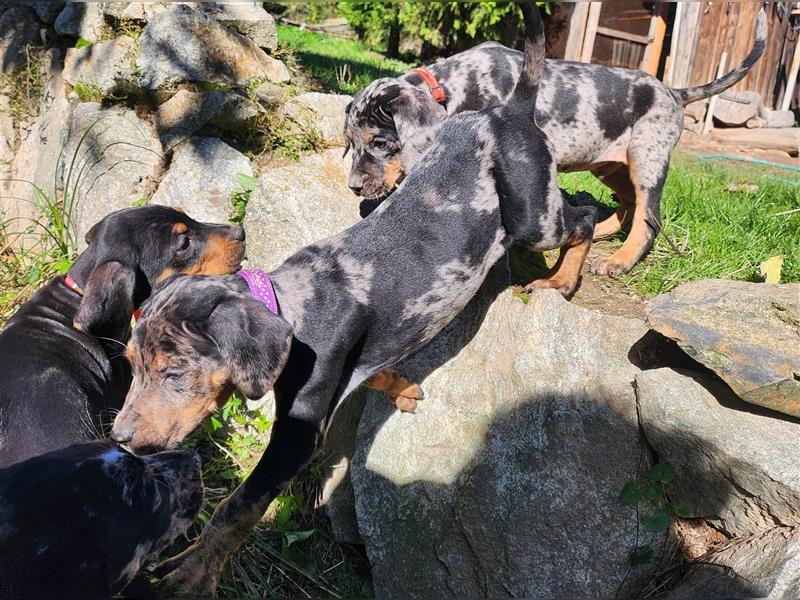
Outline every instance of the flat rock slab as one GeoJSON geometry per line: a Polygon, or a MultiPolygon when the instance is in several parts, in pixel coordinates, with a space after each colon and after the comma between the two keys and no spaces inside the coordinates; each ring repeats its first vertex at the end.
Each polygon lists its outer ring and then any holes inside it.
{"type": "Polygon", "coordinates": [[[83,38],[94,42],[100,39],[105,29],[105,22],[103,10],[104,2],[67,2],[55,21],[54,26],[57,33],[78,38],[83,38]]]}
{"type": "Polygon", "coordinates": [[[800,525],[800,470],[796,466],[800,453],[800,423],[792,419],[776,417],[770,411],[749,405],[736,398],[725,386],[707,379],[693,379],[670,368],[643,371],[635,377],[641,426],[648,440],[662,459],[675,467],[677,475],[670,489],[671,497],[691,503],[696,516],[705,518],[733,536],[745,535],[779,525],[800,525]]]}
{"type": "Polygon", "coordinates": [[[80,250],[85,247],[84,237],[89,228],[107,214],[116,210],[130,207],[144,196],[148,187],[161,168],[163,156],[160,142],[148,124],[139,118],[133,110],[120,108],[104,109],[97,103],[82,103],[76,106],[70,118],[68,142],[61,157],[59,173],[63,185],[69,189],[73,206],[72,223],[80,250]]]}
{"type": "Polygon", "coordinates": [[[201,4],[202,10],[218,21],[233,29],[252,40],[257,46],[270,50],[275,50],[278,46],[278,41],[274,18],[263,8],[254,3],[210,2],[201,4]]]}
{"type": "Polygon", "coordinates": [[[167,205],[182,209],[194,219],[205,222],[227,222],[232,215],[231,194],[241,188],[238,175],[243,174],[249,176],[253,175],[251,163],[244,155],[217,138],[203,137],[192,137],[176,149],[170,168],[152,198],[153,203],[167,205]]]}
{"type": "Polygon", "coordinates": [[[123,36],[110,40],[92,44],[79,49],[71,48],[67,50],[65,58],[63,77],[69,83],[74,86],[79,83],[90,85],[103,94],[108,94],[123,84],[133,82],[134,78],[136,43],[132,38],[123,36]]]}
{"type": "Polygon", "coordinates": [[[142,73],[141,84],[142,88],[152,90],[185,81],[207,81],[230,84],[243,84],[254,78],[263,78],[275,82],[289,81],[289,72],[283,63],[269,56],[250,39],[229,30],[207,15],[183,5],[179,5],[167,11],[158,12],[152,15],[140,38],[140,53],[137,64],[142,73]]]}
{"type": "Polygon", "coordinates": [[[800,417],[800,312],[800,284],[773,285],[722,280],[704,280],[681,285],[671,292],[651,300],[647,306],[647,322],[655,330],[677,342],[685,352],[717,374],[744,400],[795,416],[800,417]]]}
{"type": "Polygon", "coordinates": [[[286,116],[301,126],[312,127],[320,134],[325,143],[340,146],[344,146],[343,133],[346,107],[352,100],[352,96],[312,92],[308,92],[292,98],[284,105],[283,111],[286,116]]]}
{"type": "Polygon", "coordinates": [[[232,92],[194,92],[187,90],[179,90],[172,98],[160,105],[154,119],[156,128],[165,149],[169,149],[187,139],[209,122],[217,124],[225,129],[240,129],[247,126],[258,114],[258,106],[247,98],[232,92]]]}
{"type": "MultiPolygon", "coordinates": [[[[639,434],[632,383],[638,370],[628,359],[629,348],[646,334],[646,326],[638,320],[607,316],[572,305],[552,290],[534,294],[526,305],[504,288],[504,281],[491,275],[477,297],[437,338],[396,368],[422,385],[426,395],[414,414],[399,413],[382,393],[368,392],[352,466],[358,526],[369,557],[377,597],[608,597],[616,594],[628,571],[627,558],[637,545],[636,511],[618,504],[617,496],[625,484],[648,470],[648,455],[639,434]]],[[[652,572],[648,566],[634,569],[625,582],[629,586],[652,572]]],[[[640,530],[638,543],[660,545],[640,530]]]]}
{"type": "Polygon", "coordinates": [[[705,600],[711,598],[800,598],[800,529],[791,527],[779,527],[751,536],[734,540],[721,549],[702,557],[702,563],[693,567],[678,587],[672,590],[667,597],[677,599],[705,600]]]}

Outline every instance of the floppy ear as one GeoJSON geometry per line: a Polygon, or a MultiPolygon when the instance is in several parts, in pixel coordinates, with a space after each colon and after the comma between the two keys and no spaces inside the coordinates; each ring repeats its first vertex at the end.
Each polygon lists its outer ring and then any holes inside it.
{"type": "Polygon", "coordinates": [[[445,108],[435,100],[427,89],[423,90],[412,86],[402,87],[396,98],[389,102],[389,106],[398,136],[404,145],[425,130],[444,120],[447,116],[445,108]]]}
{"type": "Polygon", "coordinates": [[[103,334],[112,337],[126,331],[129,326],[134,307],[133,302],[136,274],[133,269],[116,261],[109,261],[99,265],[93,270],[86,283],[83,296],[73,324],[76,329],[97,336],[103,334]]]}
{"type": "Polygon", "coordinates": [[[245,298],[238,296],[233,299],[223,301],[214,310],[209,318],[209,333],[216,342],[228,369],[232,384],[249,399],[261,398],[270,390],[285,366],[291,345],[293,331],[291,325],[284,319],[269,312],[264,305],[249,296],[245,298]]]}
{"type": "Polygon", "coordinates": [[[342,158],[346,157],[348,153],[351,148],[351,144],[348,140],[347,133],[348,126],[347,119],[352,108],[353,103],[352,101],[347,104],[345,108],[345,116],[343,134],[343,138],[345,146],[342,158]]]}

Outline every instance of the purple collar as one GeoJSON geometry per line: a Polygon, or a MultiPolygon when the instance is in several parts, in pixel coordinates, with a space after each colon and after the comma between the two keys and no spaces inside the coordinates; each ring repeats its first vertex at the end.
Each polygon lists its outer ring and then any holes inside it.
{"type": "Polygon", "coordinates": [[[276,295],[272,283],[268,274],[263,271],[255,269],[247,270],[242,269],[236,273],[243,278],[247,284],[251,294],[254,298],[262,303],[275,315],[279,315],[279,310],[276,295]]]}

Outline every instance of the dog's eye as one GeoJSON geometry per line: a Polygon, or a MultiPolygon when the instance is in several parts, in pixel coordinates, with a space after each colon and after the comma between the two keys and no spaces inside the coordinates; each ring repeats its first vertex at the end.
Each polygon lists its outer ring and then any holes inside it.
{"type": "Polygon", "coordinates": [[[383,138],[375,138],[372,143],[377,148],[385,148],[389,141],[383,138]]]}
{"type": "Polygon", "coordinates": [[[182,372],[171,370],[169,370],[162,373],[162,377],[165,381],[174,380],[180,379],[182,376],[182,372]]]}
{"type": "Polygon", "coordinates": [[[178,239],[177,248],[179,251],[186,250],[190,245],[190,239],[188,236],[181,234],[178,239]]]}

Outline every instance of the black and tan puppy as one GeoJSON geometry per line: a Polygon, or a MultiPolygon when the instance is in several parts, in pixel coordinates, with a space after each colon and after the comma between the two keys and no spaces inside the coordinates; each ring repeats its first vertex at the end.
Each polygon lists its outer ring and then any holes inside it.
{"type": "Polygon", "coordinates": [[[189,527],[197,516],[203,495],[199,456],[189,451],[165,452],[144,457],[136,457],[108,442],[92,442],[73,446],[24,461],[0,471],[0,598],[108,598],[122,590],[151,556],[157,555],[189,527]]]}
{"type": "MultiPolygon", "coordinates": [[[[590,171],[614,192],[620,204],[616,213],[596,226],[594,239],[616,234],[627,223],[632,227],[623,247],[609,257],[598,258],[592,269],[607,276],[627,272],[647,252],[660,229],[660,202],[671,154],[683,131],[683,108],[686,104],[720,93],[744,78],[766,49],[767,19],[763,10],[759,13],[755,44],[743,63],[725,76],[709,84],[687,89],[672,89],[642,71],[558,60],[545,61],[542,90],[536,101],[536,120],[552,144],[558,171],[590,171]]],[[[349,183],[354,192],[366,199],[361,203],[363,216],[388,195],[434,139],[437,126],[452,115],[502,104],[514,88],[522,66],[523,54],[491,41],[399,78],[380,78],[358,93],[348,108],[344,132],[345,141],[354,151],[349,183]]]]}
{"type": "Polygon", "coordinates": [[[467,304],[514,241],[539,249],[562,247],[562,256],[549,278],[533,282],[532,286],[556,288],[568,296],[574,289],[592,237],[595,209],[571,207],[562,197],[546,139],[533,121],[533,107],[542,71],[544,44],[538,8],[524,4],[527,32],[524,72],[506,105],[449,119],[432,145],[392,197],[367,218],[339,234],[301,250],[268,275],[253,271],[226,277],[176,277],[147,302],[128,349],[134,375],[131,390],[113,428],[112,437],[136,448],[175,446],[219,406],[234,387],[250,398],[262,396],[274,384],[277,414],[269,447],[250,476],[217,510],[198,541],[175,560],[166,581],[192,595],[206,595],[216,587],[223,567],[274,498],[318,449],[335,409],[355,387],[365,382],[382,389],[404,391],[405,382],[374,376],[413,353],[437,335],[467,304]]]}
{"type": "Polygon", "coordinates": [[[236,270],[244,254],[244,232],[240,226],[199,223],[178,210],[160,206],[147,206],[119,211],[107,216],[86,234],[88,247],[73,264],[67,278],[59,276],[38,291],[6,324],[0,336],[0,468],[39,454],[98,437],[103,421],[110,423],[111,417],[103,412],[120,409],[130,383],[130,369],[124,357],[124,347],[129,337],[132,313],[150,294],[157,281],[175,273],[227,274],[236,270]]]}

